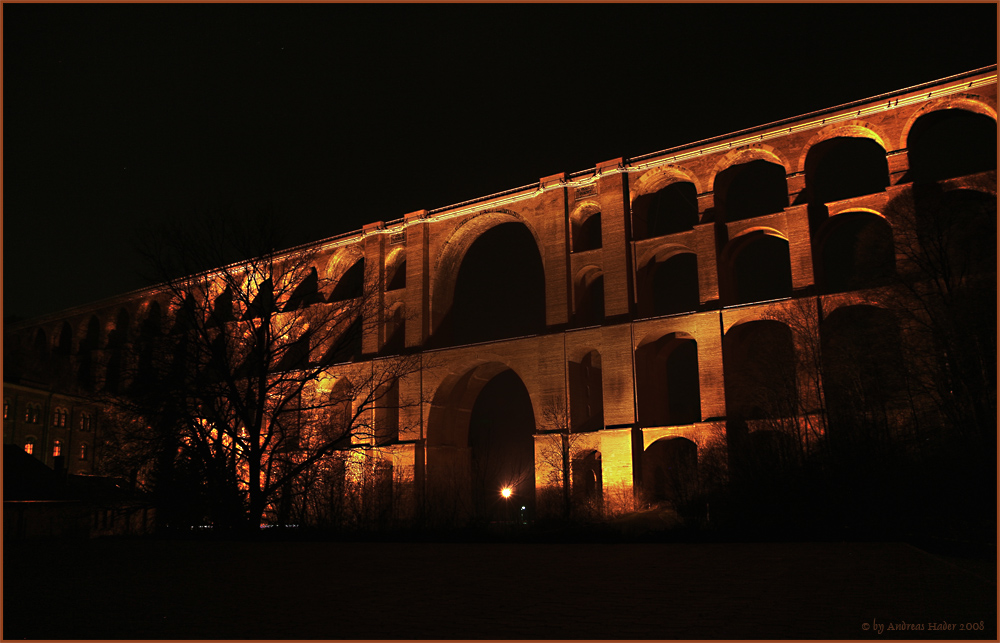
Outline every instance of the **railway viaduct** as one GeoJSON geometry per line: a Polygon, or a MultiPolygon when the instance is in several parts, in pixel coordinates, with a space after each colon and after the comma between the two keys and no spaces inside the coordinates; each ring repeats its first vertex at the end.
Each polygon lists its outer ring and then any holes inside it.
{"type": "MultiPolygon", "coordinates": [[[[467,498],[470,474],[489,440],[505,453],[506,468],[494,474],[489,484],[512,484],[527,503],[559,476],[549,452],[559,448],[567,427],[574,493],[598,497],[644,489],[649,498],[670,497],[675,472],[693,476],[701,453],[725,442],[760,409],[753,390],[788,392],[795,402],[789,413],[808,416],[823,403],[802,383],[815,375],[802,358],[805,325],[788,321],[803,316],[826,329],[853,326],[889,338],[876,294],[880,280],[907,269],[907,259],[894,241],[915,186],[932,181],[957,204],[975,202],[996,208],[996,66],[640,157],[602,162],[587,171],[543,177],[535,184],[437,210],[421,211],[314,244],[317,275],[336,281],[363,279],[378,286],[381,318],[363,338],[362,361],[399,350],[420,353],[433,365],[399,382],[399,398],[418,402],[393,417],[379,456],[392,463],[397,480],[431,497],[467,498]]],[[[153,291],[139,291],[7,328],[11,351],[22,350],[27,369],[60,351],[78,361],[113,350],[122,337],[135,334],[154,304],[153,291]]],[[[9,420],[5,411],[5,443],[23,443],[28,430],[16,400],[9,420]]],[[[49,443],[73,427],[48,430],[49,443]]]]}

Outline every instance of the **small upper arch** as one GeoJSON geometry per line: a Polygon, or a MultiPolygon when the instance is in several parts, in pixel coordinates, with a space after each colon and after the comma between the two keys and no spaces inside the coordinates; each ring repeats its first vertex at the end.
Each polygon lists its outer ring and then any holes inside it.
{"type": "Polygon", "coordinates": [[[385,258],[385,290],[390,291],[404,288],[406,285],[406,255],[404,246],[399,246],[390,251],[385,258]]]}
{"type": "Polygon", "coordinates": [[[753,226],[741,231],[729,241],[723,249],[720,259],[727,262],[739,248],[758,237],[761,234],[773,237],[777,237],[788,243],[788,237],[780,231],[774,228],[765,226],[753,226]]]}
{"type": "Polygon", "coordinates": [[[583,326],[603,323],[605,315],[603,272],[599,266],[591,264],[584,267],[577,271],[574,281],[575,318],[578,324],[583,326]]]}
{"type": "Polygon", "coordinates": [[[652,170],[644,174],[632,185],[631,206],[633,234],[636,239],[651,238],[692,229],[699,221],[699,209],[697,195],[702,191],[697,176],[685,169],[677,166],[668,166],[652,170]]]}
{"type": "Polygon", "coordinates": [[[905,128],[904,139],[909,166],[906,179],[915,182],[934,182],[989,171],[995,171],[997,160],[997,131],[996,110],[987,103],[967,97],[953,97],[944,101],[929,104],[915,114],[905,128]]]}
{"type": "Polygon", "coordinates": [[[631,188],[632,194],[631,199],[633,203],[639,196],[652,194],[675,182],[689,182],[693,184],[698,193],[702,193],[704,189],[700,180],[696,174],[685,167],[671,164],[652,169],[644,173],[636,179],[631,188]]]}
{"type": "Polygon", "coordinates": [[[747,230],[727,244],[720,258],[720,268],[725,277],[724,301],[729,305],[767,301],[791,296],[793,290],[788,239],[776,229],[757,226],[747,230]]]}
{"type": "Polygon", "coordinates": [[[663,244],[646,250],[638,259],[636,262],[637,269],[641,270],[649,265],[653,262],[664,262],[670,259],[676,255],[688,253],[693,254],[697,254],[693,249],[682,244],[663,244]]]}
{"type": "Polygon", "coordinates": [[[696,338],[688,332],[679,330],[664,331],[658,328],[654,328],[649,330],[635,345],[635,349],[637,350],[646,346],[667,338],[681,340],[689,340],[696,341],[696,338]]]}
{"type": "Polygon", "coordinates": [[[804,196],[812,205],[820,205],[884,191],[890,184],[887,150],[884,138],[863,123],[850,124],[826,127],[811,140],[799,160],[806,179],[804,196]]]}
{"type": "Polygon", "coordinates": [[[902,148],[907,148],[911,131],[916,122],[922,117],[937,111],[956,109],[986,116],[997,121],[997,110],[994,102],[982,96],[971,94],[961,94],[933,100],[925,104],[910,117],[901,131],[898,146],[902,148]]]}
{"type": "Polygon", "coordinates": [[[782,166],[787,172],[791,165],[783,155],[770,145],[762,144],[763,145],[734,150],[724,155],[714,166],[710,173],[713,192],[718,190],[716,183],[720,174],[730,168],[757,160],[762,160],[782,166]]]}
{"type": "Polygon", "coordinates": [[[329,284],[333,284],[345,273],[352,267],[357,260],[363,257],[362,249],[360,244],[353,244],[339,248],[331,254],[327,261],[322,263],[317,266],[318,276],[320,283],[325,285],[329,284]]]}
{"type": "Polygon", "coordinates": [[[714,207],[722,217],[716,220],[730,222],[780,212],[788,206],[788,189],[787,182],[788,162],[767,145],[735,151],[726,155],[716,164],[713,174],[714,207]]]}
{"type": "Polygon", "coordinates": [[[890,151],[888,135],[880,132],[881,128],[865,121],[856,120],[830,125],[819,130],[803,147],[798,159],[796,168],[798,172],[806,172],[806,160],[811,149],[824,141],[835,138],[863,138],[872,140],[886,151],[890,151]]]}
{"type": "Polygon", "coordinates": [[[579,252],[602,248],[602,240],[601,207],[596,201],[588,200],[576,204],[570,216],[572,243],[572,252],[579,252]]]}

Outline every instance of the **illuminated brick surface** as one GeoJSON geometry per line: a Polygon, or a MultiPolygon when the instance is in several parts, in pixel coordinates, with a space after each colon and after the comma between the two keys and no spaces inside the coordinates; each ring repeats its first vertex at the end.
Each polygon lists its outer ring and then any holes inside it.
{"type": "MultiPolygon", "coordinates": [[[[469,460],[468,427],[478,393],[498,374],[511,368],[529,393],[537,432],[554,429],[547,409],[599,408],[603,411],[586,430],[597,433],[586,448],[601,452],[604,488],[632,489],[641,483],[640,455],[657,439],[684,438],[700,447],[716,425],[727,419],[723,341],[731,330],[751,321],[770,319],[797,301],[822,314],[865,300],[865,293],[827,293],[819,280],[817,263],[827,231],[835,230],[840,214],[863,212],[883,217],[891,203],[908,199],[914,181],[908,155],[911,129],[920,118],[944,110],[959,110],[996,119],[996,70],[965,75],[635,159],[603,161],[587,172],[552,175],[532,186],[453,207],[407,214],[389,212],[359,233],[316,243],[318,273],[337,279],[362,255],[366,261],[366,279],[375,280],[383,320],[362,338],[365,360],[381,351],[389,337],[390,310],[405,311],[404,348],[425,354],[428,367],[400,383],[400,396],[420,405],[400,410],[398,443],[386,449],[406,494],[435,493],[435,485],[461,484],[469,460]],[[465,259],[476,241],[499,226],[513,223],[530,233],[542,265],[544,328],[537,334],[460,346],[448,339],[446,324],[456,314],[455,293],[465,259]],[[640,421],[645,405],[659,403],[639,395],[637,353],[669,335],[696,343],[699,417],[649,427],[640,421]],[[874,182],[883,187],[832,201],[815,201],[822,179],[809,152],[828,141],[869,146],[886,169],[874,182]],[[764,302],[756,292],[772,292],[767,284],[743,284],[743,258],[762,242],[787,253],[788,290],[764,302]],[[661,235],[642,232],[656,229],[650,204],[677,183],[692,183],[694,223],[661,235]],[[692,304],[679,303],[671,282],[655,277],[680,255],[695,256],[697,300],[692,304]],[[598,273],[603,279],[603,320],[585,322],[584,300],[598,273]],[[600,247],[574,252],[574,234],[581,234],[587,219],[600,212],[600,247]],[[599,394],[572,369],[594,356],[581,371],[600,378],[600,402],[572,400],[578,384],[591,398],[599,394]],[[387,291],[385,284],[405,259],[405,288],[387,291]],[[764,198],[753,191],[769,180],[779,191],[764,198]],[[657,306],[685,308],[662,315],[657,306]]],[[[8,327],[4,351],[21,366],[23,378],[51,384],[72,394],[73,374],[85,357],[91,360],[98,389],[106,377],[109,332],[135,334],[154,294],[140,291],[8,327]],[[53,354],[67,343],[71,357],[67,372],[55,372],[53,354]],[[115,327],[121,310],[127,312],[130,328],[115,327]]],[[[990,169],[941,181],[944,190],[965,189],[996,196],[995,165],[990,169]]],[[[4,442],[23,445],[32,428],[12,419],[4,423],[4,442]]],[[[36,435],[47,454],[58,431],[36,435]]],[[[549,466],[536,462],[536,486],[550,475],[549,466]]],[[[512,266],[525,259],[512,250],[507,260],[512,266]]],[[[77,448],[78,438],[66,433],[67,449],[77,448]]],[[[5,399],[21,395],[5,383],[5,399]]]]}

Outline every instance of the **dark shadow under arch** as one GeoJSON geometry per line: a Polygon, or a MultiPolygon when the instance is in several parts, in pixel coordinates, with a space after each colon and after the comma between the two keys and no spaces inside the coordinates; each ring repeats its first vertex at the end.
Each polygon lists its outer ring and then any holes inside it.
{"type": "Polygon", "coordinates": [[[697,190],[693,183],[686,181],[679,181],[670,184],[652,194],[640,195],[633,204],[634,232],[636,240],[656,237],[691,230],[698,222],[697,190]]]}
{"type": "Polygon", "coordinates": [[[435,335],[435,346],[458,345],[541,333],[545,327],[545,289],[543,264],[534,237],[524,224],[516,222],[498,224],[482,234],[468,249],[459,268],[455,283],[453,303],[435,335]]]}
{"type": "Polygon", "coordinates": [[[820,142],[810,149],[805,162],[806,184],[810,203],[821,204],[884,191],[889,184],[888,164],[885,149],[873,139],[862,137],[834,137],[820,142]]]}
{"type": "Polygon", "coordinates": [[[695,423],[701,421],[700,387],[697,342],[684,334],[670,333],[653,342],[644,344],[637,349],[636,354],[638,417],[641,426],[665,426],[695,423]]]}
{"type": "Polygon", "coordinates": [[[827,231],[821,244],[817,265],[817,280],[823,292],[834,293],[883,285],[895,275],[895,251],[891,226],[881,216],[866,212],[849,212],[838,215],[829,221],[827,231]]]}
{"type": "Polygon", "coordinates": [[[644,494],[649,502],[666,502],[677,509],[686,509],[698,492],[697,444],[683,437],[670,437],[657,440],[644,450],[642,457],[643,479],[644,494]]]}
{"type": "Polygon", "coordinates": [[[738,304],[785,298],[792,295],[792,284],[789,245],[788,240],[759,231],[750,233],[739,239],[731,263],[731,271],[733,290],[733,303],[738,304]]]}
{"type": "Polygon", "coordinates": [[[486,363],[473,368],[463,375],[445,381],[434,398],[427,434],[427,509],[432,520],[452,523],[507,521],[523,504],[529,512],[534,510],[534,449],[535,417],[532,402],[523,381],[513,370],[500,363],[486,363]],[[514,489],[511,498],[506,500],[500,494],[505,485],[514,489]]]}
{"type": "Polygon", "coordinates": [[[996,169],[997,149],[997,124],[995,120],[985,115],[959,109],[945,109],[932,112],[917,119],[907,136],[907,144],[910,169],[908,176],[913,182],[924,182],[937,181],[996,169]]]}
{"type": "Polygon", "coordinates": [[[721,201],[726,223],[779,212],[788,206],[788,191],[785,167],[762,159],[758,159],[732,166],[720,172],[714,183],[717,204],[721,201]]]}

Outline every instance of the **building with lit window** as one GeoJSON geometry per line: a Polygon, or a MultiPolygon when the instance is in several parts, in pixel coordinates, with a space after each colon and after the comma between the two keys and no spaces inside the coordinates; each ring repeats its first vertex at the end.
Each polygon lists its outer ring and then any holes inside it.
{"type": "Polygon", "coordinates": [[[93,451],[96,439],[94,418],[98,408],[89,400],[80,396],[46,390],[40,384],[4,382],[4,443],[18,445],[49,467],[55,469],[65,469],[67,473],[85,475],[94,473],[93,460],[93,451]]]}

